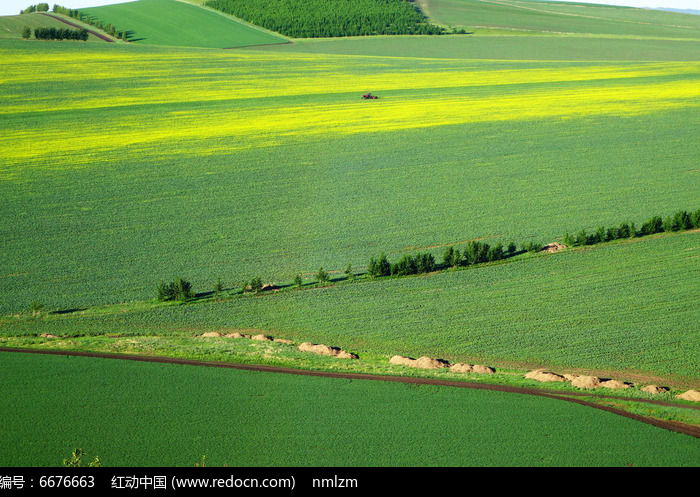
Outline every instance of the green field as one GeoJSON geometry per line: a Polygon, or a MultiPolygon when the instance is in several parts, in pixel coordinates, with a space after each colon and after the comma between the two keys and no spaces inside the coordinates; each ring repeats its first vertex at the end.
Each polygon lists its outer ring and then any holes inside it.
{"type": "Polygon", "coordinates": [[[697,140],[700,67],[697,63],[566,62],[391,58],[338,55],[216,51],[91,45],[78,51],[67,44],[45,44],[39,59],[34,44],[6,42],[2,49],[2,119],[0,187],[8,222],[0,224],[2,313],[23,311],[36,299],[52,309],[153,298],[157,282],[182,276],[192,281],[196,291],[208,291],[219,277],[233,285],[259,275],[267,281],[291,281],[295,274],[366,266],[369,258],[385,251],[393,260],[401,253],[486,237],[489,242],[553,241],[569,231],[670,214],[678,209],[695,209],[699,185],[697,140]],[[358,97],[370,89],[382,99],[365,103],[358,97]]]}
{"type": "Polygon", "coordinates": [[[297,40],[285,46],[252,47],[251,50],[257,50],[311,53],[325,53],[400,57],[482,59],[501,60],[531,60],[632,61],[700,61],[700,40],[686,40],[633,39],[579,36],[516,36],[512,35],[496,36],[482,36],[444,35],[437,37],[418,36],[402,37],[363,37],[328,39],[313,39],[297,40]]]}
{"type": "Polygon", "coordinates": [[[74,448],[83,448],[90,457],[98,456],[104,466],[194,466],[205,454],[207,466],[624,466],[693,466],[700,455],[700,448],[693,438],[566,402],[504,393],[367,381],[355,381],[230,370],[73,357],[49,357],[0,352],[4,372],[0,391],[4,428],[0,433],[0,466],[60,466],[74,448]]]}
{"type": "Polygon", "coordinates": [[[81,13],[93,16],[107,24],[112,24],[122,30],[129,31],[129,41],[134,43],[173,46],[181,46],[211,48],[229,48],[250,45],[285,43],[287,39],[282,36],[242,22],[220,13],[176,0],[139,0],[120,4],[80,9],[81,13]]]}
{"type": "Polygon", "coordinates": [[[542,2],[527,0],[419,0],[432,20],[439,23],[464,26],[479,32],[484,29],[488,30],[520,32],[531,34],[579,34],[634,37],[684,38],[698,40],[700,33],[700,17],[692,15],[612,6],[551,2],[542,2]]]}
{"type": "MultiPolygon", "coordinates": [[[[7,336],[50,334],[61,336],[111,335],[188,336],[219,330],[254,329],[280,337],[330,344],[361,354],[384,354],[386,360],[393,354],[442,357],[455,362],[485,363],[499,366],[509,364],[595,370],[631,379],[636,375],[659,376],[694,385],[699,381],[696,359],[700,353],[697,327],[699,288],[692,283],[700,278],[700,269],[697,265],[699,233],[689,233],[620,243],[496,265],[430,275],[373,281],[364,280],[329,288],[287,291],[279,294],[181,306],[128,308],[19,319],[4,319],[0,324],[0,333],[7,336]]],[[[234,352],[229,360],[236,361],[239,354],[234,352]]]]}
{"type": "MultiPolygon", "coordinates": [[[[44,43],[44,42],[34,40],[33,31],[38,28],[76,29],[61,22],[51,17],[37,13],[12,16],[0,16],[0,40],[22,40],[22,34],[25,26],[29,27],[32,31],[31,42],[44,43]]],[[[104,41],[90,34],[87,41],[96,41],[104,44],[104,41]]],[[[82,24],[80,22],[70,21],[76,24],[82,24]]],[[[70,42],[66,41],[66,43],[82,43],[80,42],[70,42]]]]}

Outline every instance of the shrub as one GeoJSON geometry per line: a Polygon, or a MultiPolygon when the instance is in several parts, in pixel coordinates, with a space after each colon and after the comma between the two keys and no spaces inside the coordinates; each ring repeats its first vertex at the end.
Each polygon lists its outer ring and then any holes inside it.
{"type": "Polygon", "coordinates": [[[388,276],[391,274],[391,266],[385,254],[382,254],[378,260],[371,258],[368,267],[368,274],[373,277],[377,277],[388,276]]]}
{"type": "Polygon", "coordinates": [[[486,255],[487,261],[495,261],[503,259],[503,248],[501,243],[497,245],[489,248],[486,255]]]}
{"type": "Polygon", "coordinates": [[[221,278],[218,278],[213,288],[215,297],[216,298],[218,299],[219,297],[220,292],[222,292],[224,288],[221,278]]]}
{"type": "Polygon", "coordinates": [[[188,299],[193,297],[194,293],[192,289],[191,283],[181,278],[179,278],[173,282],[168,283],[160,282],[158,286],[158,301],[164,301],[179,300],[184,302],[188,299]]]}
{"type": "Polygon", "coordinates": [[[174,299],[174,290],[173,283],[166,283],[162,281],[158,284],[158,301],[169,301],[174,299]]]}
{"type": "Polygon", "coordinates": [[[250,282],[250,287],[251,291],[253,291],[257,293],[261,291],[262,287],[262,279],[259,277],[254,277],[250,282]]]}
{"type": "Polygon", "coordinates": [[[649,234],[659,233],[664,231],[662,218],[659,216],[655,216],[642,224],[641,228],[637,235],[642,236],[651,235],[649,234]]]}
{"type": "Polygon", "coordinates": [[[294,279],[294,285],[298,287],[299,288],[301,288],[302,284],[302,276],[299,274],[297,274],[294,279]]]}
{"type": "Polygon", "coordinates": [[[433,272],[436,268],[435,257],[430,253],[418,253],[416,257],[418,272],[421,273],[433,272]]]}
{"type": "Polygon", "coordinates": [[[464,263],[467,265],[471,265],[486,262],[488,261],[488,254],[490,247],[488,244],[476,241],[472,241],[466,246],[464,254],[464,263]]]}
{"type": "Polygon", "coordinates": [[[394,263],[391,267],[391,274],[396,275],[405,275],[416,274],[418,271],[418,266],[415,258],[409,255],[404,255],[398,262],[394,263]]]}
{"type": "Polygon", "coordinates": [[[697,210],[691,214],[691,222],[693,227],[696,228],[700,228],[700,210],[697,210]]]}
{"type": "Polygon", "coordinates": [[[30,311],[33,317],[34,316],[39,316],[41,313],[43,308],[43,304],[41,302],[37,301],[33,301],[30,305],[30,311]]]}
{"type": "Polygon", "coordinates": [[[322,285],[328,283],[329,279],[329,274],[321,267],[316,275],[316,280],[317,278],[318,283],[322,285]]]}
{"type": "Polygon", "coordinates": [[[531,253],[538,252],[542,249],[542,244],[535,242],[529,241],[531,242],[525,242],[523,245],[523,250],[524,250],[531,253]]]}
{"type": "Polygon", "coordinates": [[[32,31],[31,33],[31,29],[29,26],[25,26],[22,33],[22,37],[25,39],[29,39],[31,37],[32,31]]]}

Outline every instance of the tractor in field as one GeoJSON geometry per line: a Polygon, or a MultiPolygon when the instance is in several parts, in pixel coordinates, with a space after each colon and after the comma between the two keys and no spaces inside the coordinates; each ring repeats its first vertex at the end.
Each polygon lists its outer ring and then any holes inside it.
{"type": "Polygon", "coordinates": [[[377,99],[380,97],[371,94],[370,92],[367,93],[362,95],[362,98],[365,99],[377,99]]]}

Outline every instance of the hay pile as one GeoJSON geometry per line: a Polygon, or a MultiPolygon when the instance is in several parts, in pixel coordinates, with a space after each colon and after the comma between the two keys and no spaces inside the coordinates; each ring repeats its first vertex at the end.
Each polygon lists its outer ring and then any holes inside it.
{"type": "Polygon", "coordinates": [[[389,362],[393,364],[403,365],[421,369],[440,369],[449,367],[449,363],[443,360],[426,357],[425,356],[415,359],[398,355],[396,355],[391,358],[389,362]]]}
{"type": "Polygon", "coordinates": [[[565,377],[554,373],[542,370],[535,370],[529,372],[525,374],[525,378],[532,379],[541,382],[563,382],[567,381],[565,377]]]}
{"type": "Polygon", "coordinates": [[[554,253],[567,248],[567,246],[557,242],[553,242],[553,243],[548,244],[543,247],[542,250],[548,253],[554,253]]]}
{"type": "Polygon", "coordinates": [[[653,394],[657,394],[664,393],[669,391],[669,388],[665,387],[662,387],[654,385],[648,385],[643,388],[642,387],[642,391],[653,394]]]}
{"type": "Polygon", "coordinates": [[[612,389],[624,389],[629,388],[632,386],[630,384],[626,383],[616,380],[608,380],[600,383],[600,387],[602,387],[612,389]]]}
{"type": "Polygon", "coordinates": [[[595,376],[587,376],[579,376],[571,382],[572,386],[583,389],[594,389],[599,387],[601,382],[599,378],[595,376]]]}
{"type": "Polygon", "coordinates": [[[689,401],[700,402],[700,392],[699,392],[695,390],[689,390],[681,394],[677,395],[676,394],[676,398],[689,401]]]}
{"type": "Polygon", "coordinates": [[[358,355],[344,351],[337,347],[332,347],[322,344],[313,344],[309,342],[305,342],[297,346],[297,349],[303,352],[308,352],[316,354],[330,356],[343,359],[358,359],[358,355]]]}

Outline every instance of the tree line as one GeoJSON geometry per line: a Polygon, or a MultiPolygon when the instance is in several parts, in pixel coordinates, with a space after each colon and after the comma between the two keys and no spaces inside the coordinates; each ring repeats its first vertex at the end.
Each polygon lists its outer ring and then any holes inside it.
{"type": "Polygon", "coordinates": [[[116,38],[118,38],[124,41],[128,41],[129,31],[125,30],[120,30],[110,23],[105,23],[93,16],[91,16],[76,9],[69,9],[56,4],[54,4],[52,12],[65,15],[91,25],[103,31],[116,38]]]}
{"type": "Polygon", "coordinates": [[[660,216],[654,216],[645,221],[638,231],[634,223],[626,222],[616,226],[606,228],[602,226],[597,228],[594,232],[588,233],[583,229],[574,235],[569,233],[564,236],[563,243],[568,246],[578,246],[589,245],[621,239],[646,236],[657,233],[688,230],[700,227],[700,209],[690,213],[684,210],[678,211],[673,215],[664,219],[660,216]]]}
{"type": "MultiPolygon", "coordinates": [[[[41,40],[74,40],[87,41],[89,36],[88,30],[82,29],[77,30],[65,28],[66,29],[50,27],[51,28],[34,28],[34,34],[35,38],[41,40]]],[[[24,37],[28,38],[25,28],[24,37]]]]}
{"type": "Polygon", "coordinates": [[[233,15],[254,24],[290,37],[298,38],[317,37],[336,37],[347,36],[424,34],[437,35],[447,33],[446,29],[429,23],[426,18],[413,3],[403,0],[303,0],[208,0],[205,5],[228,14],[233,15]]]}
{"type": "Polygon", "coordinates": [[[49,8],[49,7],[48,3],[38,3],[40,4],[30,6],[25,9],[20,11],[20,14],[27,14],[35,12],[48,12],[49,8]]]}
{"type": "MultiPolygon", "coordinates": [[[[367,273],[372,278],[392,276],[404,276],[425,273],[498,261],[528,252],[535,253],[543,249],[543,244],[530,241],[522,243],[520,250],[513,241],[506,246],[500,243],[493,245],[475,240],[468,243],[461,249],[455,246],[447,246],[443,253],[442,262],[438,263],[432,253],[404,254],[398,261],[391,263],[383,252],[378,258],[370,257],[367,273]]],[[[700,209],[693,212],[679,211],[665,219],[659,216],[650,217],[637,231],[634,223],[626,222],[614,227],[606,228],[601,227],[589,234],[582,230],[574,236],[567,233],[564,237],[564,244],[568,246],[589,245],[623,238],[640,237],[663,232],[673,232],[700,228],[700,209]]],[[[162,301],[175,300],[185,301],[195,296],[190,283],[179,278],[171,283],[160,282],[158,286],[158,299],[162,301]]],[[[240,290],[241,295],[248,292],[259,293],[265,289],[261,277],[257,277],[243,283],[240,290]]],[[[321,267],[315,276],[315,282],[321,286],[330,282],[330,275],[321,267]]],[[[217,299],[224,288],[220,278],[214,286],[214,295],[217,299]]],[[[349,263],[344,272],[346,280],[352,280],[355,275],[349,263]]],[[[300,273],[294,279],[294,286],[301,288],[304,282],[300,273]]]]}

